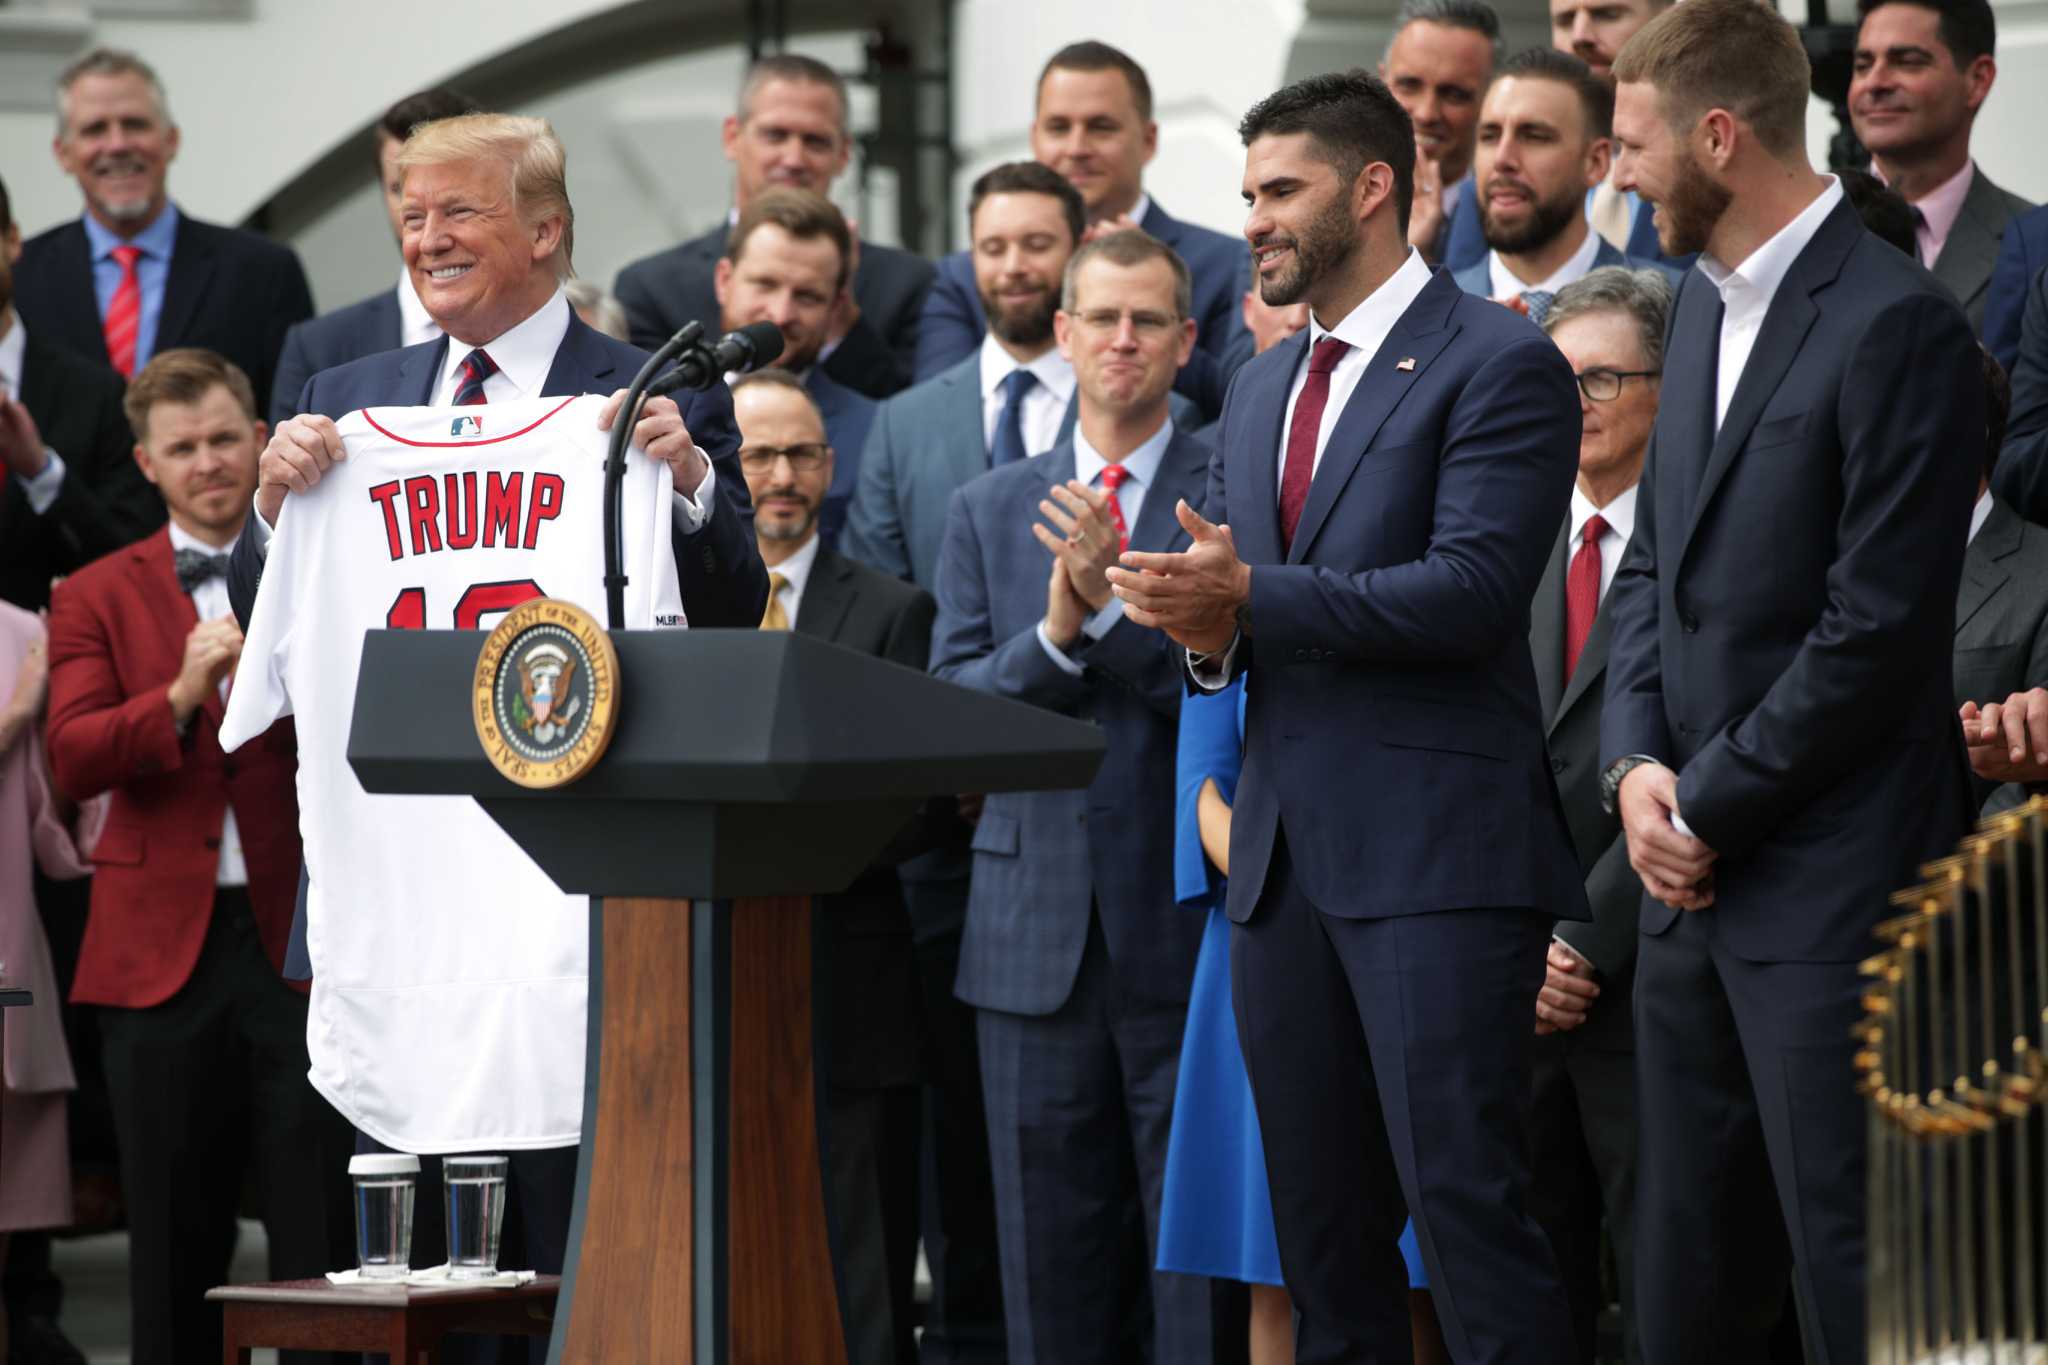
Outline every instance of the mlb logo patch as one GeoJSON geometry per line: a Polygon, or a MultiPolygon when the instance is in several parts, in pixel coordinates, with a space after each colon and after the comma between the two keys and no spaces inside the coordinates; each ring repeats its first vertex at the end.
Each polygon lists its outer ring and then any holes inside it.
{"type": "Polygon", "coordinates": [[[475,416],[460,416],[451,420],[450,436],[469,438],[482,436],[483,431],[480,418],[475,416]]]}

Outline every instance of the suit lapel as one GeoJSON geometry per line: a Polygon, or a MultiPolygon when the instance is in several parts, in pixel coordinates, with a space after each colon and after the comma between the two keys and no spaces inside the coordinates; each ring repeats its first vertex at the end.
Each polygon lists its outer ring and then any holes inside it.
{"type": "Polygon", "coordinates": [[[952,464],[954,476],[948,487],[957,487],[988,471],[990,458],[983,427],[983,404],[979,386],[979,350],[965,361],[939,376],[939,382],[950,390],[944,405],[945,428],[940,434],[940,458],[952,464]]]}
{"type": "Polygon", "coordinates": [[[446,357],[453,340],[445,335],[436,341],[407,348],[401,359],[398,392],[412,395],[413,404],[419,406],[434,406],[436,382],[446,365],[446,357]]]}
{"type": "MultiPolygon", "coordinates": [[[[157,625],[158,652],[175,667],[184,654],[185,640],[199,620],[192,598],[178,585],[169,533],[165,527],[129,548],[129,576],[136,592],[147,608],[147,616],[157,625]]],[[[222,714],[217,688],[208,695],[203,707],[218,725],[222,714]]]]}
{"type": "Polygon", "coordinates": [[[2018,551],[2022,533],[2021,521],[2002,503],[1994,501],[1983,525],[1966,550],[1956,609],[1956,636],[1960,640],[1970,622],[2012,576],[1999,561],[2018,551]]]}
{"type": "MultiPolygon", "coordinates": [[[[1249,450],[1245,479],[1229,478],[1226,487],[1233,531],[1248,562],[1278,562],[1282,557],[1278,518],[1279,463],[1285,438],[1284,425],[1288,395],[1308,344],[1307,329],[1274,349],[1279,361],[1272,369],[1267,383],[1243,386],[1246,409],[1238,448],[1249,450]]],[[[1225,452],[1226,475],[1230,472],[1230,452],[1225,452]]]]}
{"type": "MultiPolygon", "coordinates": [[[[570,321],[543,386],[542,396],[567,396],[599,391],[603,387],[600,381],[613,374],[616,368],[609,354],[597,341],[597,334],[580,320],[571,309],[570,321]]],[[[621,376],[618,383],[622,387],[629,376],[621,376]]]]}
{"type": "Polygon", "coordinates": [[[1176,430],[1161,460],[1151,489],[1147,490],[1136,522],[1130,529],[1131,546],[1150,551],[1171,552],[1190,539],[1178,520],[1176,505],[1182,499],[1199,508],[1206,486],[1209,453],[1200,443],[1176,430]]]}
{"type": "Polygon", "coordinates": [[[1563,684],[1564,591],[1568,560],[1569,525],[1568,521],[1560,530],[1531,605],[1531,653],[1536,675],[1541,712],[1547,727],[1553,726],[1560,713],[1559,705],[1563,684]]]}
{"type": "Polygon", "coordinates": [[[1078,386],[1071,396],[1062,417],[1060,426],[1056,435],[1056,445],[1069,442],[1072,438],[1077,419],[1078,405],[1078,386]]]}
{"type": "Polygon", "coordinates": [[[1979,169],[1973,173],[1971,186],[1931,271],[1966,307],[1985,287],[1995,264],[2006,217],[2000,194],[1979,169]]]}
{"type": "Polygon", "coordinates": [[[52,244],[50,271],[61,292],[70,294],[69,306],[56,308],[47,341],[66,346],[82,356],[110,364],[94,280],[90,243],[81,220],[72,222],[63,229],[52,244]]]}
{"type": "Polygon", "coordinates": [[[1557,708],[1549,723],[1553,728],[1603,676],[1611,624],[1604,600],[1591,625],[1577,665],[1558,702],[1557,708]]]}
{"type": "Polygon", "coordinates": [[[847,582],[853,575],[848,563],[828,547],[820,546],[800,601],[797,618],[792,627],[795,632],[834,642],[854,598],[847,582]]]}
{"type": "Polygon", "coordinates": [[[155,346],[157,353],[176,346],[187,333],[194,314],[214,277],[217,246],[212,234],[202,226],[181,215],[168,268],[161,313],[157,328],[155,346]]]}
{"type": "Polygon", "coordinates": [[[1441,271],[1431,279],[1369,361],[1330,436],[1315,471],[1287,563],[1302,563],[1343,488],[1384,422],[1458,330],[1449,324],[1449,312],[1463,291],[1441,271]]]}

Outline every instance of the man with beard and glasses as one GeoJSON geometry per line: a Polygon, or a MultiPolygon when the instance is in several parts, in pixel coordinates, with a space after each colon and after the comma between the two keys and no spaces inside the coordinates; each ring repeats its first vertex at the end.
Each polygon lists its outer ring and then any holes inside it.
{"type": "Polygon", "coordinates": [[[1479,215],[1490,252],[1484,261],[1454,273],[1460,286],[1524,313],[1540,326],[1556,293],[1597,267],[1638,266],[1590,228],[1584,210],[1587,189],[1606,181],[1611,157],[1612,92],[1577,57],[1538,47],[1513,56],[1488,90],[1480,115],[1475,174],[1480,186],[1479,215]]]}
{"type": "Polygon", "coordinates": [[[823,196],[807,190],[777,189],[756,196],[728,234],[726,251],[715,267],[714,288],[720,307],[720,327],[728,332],[762,320],[776,324],[786,343],[776,364],[782,371],[796,375],[820,413],[835,455],[816,533],[826,546],[836,545],[857,478],[861,457],[877,404],[867,396],[832,379],[818,359],[828,336],[834,304],[846,284],[852,248],[851,232],[839,209],[823,196]]]}
{"type": "Polygon", "coordinates": [[[1935,279],[1867,232],[1836,181],[1810,169],[1804,135],[1811,67],[1794,27],[1753,0],[1685,0],[1646,25],[1617,58],[1617,185],[1650,199],[1666,252],[1703,252],[1674,303],[1651,459],[1639,487],[1633,539],[1605,602],[1612,621],[1601,746],[1604,802],[1619,809],[1632,865],[1645,885],[1635,987],[1638,1104],[1637,1319],[1646,1359],[1682,1363],[1762,1360],[1791,1281],[1809,1361],[1850,1362],[1865,1358],[1865,1113],[1853,1086],[1853,1037],[1873,929],[1922,862],[1950,852],[1975,815],[1968,771],[1957,745],[1950,661],[1959,580],[1981,462],[1957,457],[1960,436],[1985,431],[1985,391],[1967,318],[1935,279]]]}
{"type": "Polygon", "coordinates": [[[1970,158],[1970,138],[1974,123],[1996,80],[1996,21],[1989,0],[1862,0],[1848,105],[1855,135],[1872,154],[1871,169],[1914,208],[1918,259],[1957,297],[1975,327],[1984,319],[1990,282],[2007,225],[2035,205],[1995,185],[1970,158]]]}
{"type": "Polygon", "coordinates": [[[1109,575],[1130,619],[1164,629],[1186,650],[1192,685],[1215,690],[1246,674],[1245,757],[1231,827],[1232,994],[1264,1145],[1283,1275],[1299,1316],[1295,1358],[1303,1365],[1409,1358],[1411,1332],[1401,1225],[1411,1215],[1451,1358],[1468,1364],[1564,1365],[1574,1336],[1551,1250],[1529,1210],[1525,1116],[1535,1040],[1531,1017],[1554,925],[1588,917],[1583,885],[1547,757],[1528,637],[1530,605],[1570,501],[1581,425],[1572,372],[1560,350],[1523,317],[1462,291],[1408,245],[1415,148],[1408,118],[1387,88],[1364,71],[1308,78],[1267,97],[1244,117],[1246,222],[1267,303],[1308,302],[1310,330],[1247,363],[1218,427],[1205,510],[1178,509],[1194,543],[1184,553],[1129,553],[1109,575]]]}
{"type": "Polygon", "coordinates": [[[167,196],[164,179],[180,143],[161,83],[149,65],[130,53],[101,49],[76,60],[59,79],[55,159],[83,192],[86,214],[27,241],[16,274],[18,311],[35,334],[130,378],[158,351],[179,347],[209,348],[232,360],[267,398],[287,330],[314,312],[300,261],[290,249],[257,234],[186,218],[167,196]]]}

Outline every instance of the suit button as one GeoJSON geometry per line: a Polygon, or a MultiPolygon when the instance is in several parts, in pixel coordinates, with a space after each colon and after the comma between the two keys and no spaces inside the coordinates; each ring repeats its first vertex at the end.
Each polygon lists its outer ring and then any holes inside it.
{"type": "Polygon", "coordinates": [[[212,851],[217,851],[221,845],[221,840],[217,837],[210,837],[204,840],[204,844],[206,848],[212,851]]]}
{"type": "Polygon", "coordinates": [[[1555,774],[1561,774],[1565,769],[1567,765],[1566,760],[1561,757],[1552,756],[1550,760],[1551,771],[1555,774]]]}
{"type": "Polygon", "coordinates": [[[1679,621],[1683,632],[1689,634],[1697,633],[1699,626],[1698,618],[1690,612],[1680,612],[1679,621]]]}
{"type": "Polygon", "coordinates": [[[1294,654],[1296,661],[1306,661],[1309,656],[1309,650],[1298,648],[1294,654]]]}

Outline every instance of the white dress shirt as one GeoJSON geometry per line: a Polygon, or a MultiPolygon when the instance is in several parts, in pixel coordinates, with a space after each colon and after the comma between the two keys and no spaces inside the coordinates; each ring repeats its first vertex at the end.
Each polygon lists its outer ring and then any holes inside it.
{"type": "MultiPolygon", "coordinates": [[[[232,805],[226,809],[221,834],[216,884],[220,886],[244,886],[247,882],[246,866],[232,805]]],[[[233,615],[225,577],[217,576],[197,585],[191,593],[194,607],[201,623],[233,615]]],[[[173,522],[167,528],[173,551],[191,550],[211,556],[230,554],[235,546],[232,540],[225,546],[215,547],[194,537],[173,522]]],[[[225,703],[231,684],[231,675],[218,683],[219,695],[225,703]]]]}
{"type": "Polygon", "coordinates": [[[1602,517],[1608,528],[1597,540],[1600,558],[1599,601],[1603,601],[1616,575],[1619,562],[1632,536],[1639,485],[1633,485],[1618,495],[1604,508],[1595,508],[1575,484],[1571,499],[1570,538],[1567,547],[1567,564],[1578,552],[1586,524],[1596,513],[1602,517]]]}
{"type": "Polygon", "coordinates": [[[1062,356],[1056,346],[1022,366],[991,334],[986,334],[980,352],[980,382],[984,402],[983,423],[984,451],[991,451],[1005,400],[1003,383],[1014,370],[1028,367],[1039,381],[1022,397],[1020,426],[1027,456],[1041,454],[1056,444],[1059,430],[1076,385],[1071,363],[1062,356]]]}
{"type": "MultiPolygon", "coordinates": [[[[0,325],[6,328],[0,335],[0,395],[19,401],[25,360],[26,338],[22,319],[10,308],[0,312],[0,325]]],[[[61,492],[66,466],[56,451],[45,445],[45,466],[34,478],[20,481],[31,510],[37,517],[45,514],[61,492]]]]}
{"type": "Polygon", "coordinates": [[[1715,426],[1718,433],[1773,298],[1788,271],[1844,195],[1838,178],[1827,176],[1825,188],[1809,206],[1732,270],[1705,252],[1698,259],[1699,269],[1719,291],[1724,307],[1719,340],[1715,426]]]}
{"type": "MultiPolygon", "coordinates": [[[[1169,417],[1157,432],[1120,461],[1127,474],[1116,493],[1127,534],[1136,527],[1146,492],[1154,483],[1175,429],[1169,417]]],[[[1109,462],[1088,441],[1077,423],[1073,437],[1077,480],[1097,489],[1101,488],[1101,476],[1109,462]]],[[[1113,594],[1106,605],[1083,620],[1082,635],[1091,640],[1101,639],[1123,616],[1123,600],[1113,594]]],[[[1037,628],[1038,640],[1056,665],[1072,675],[1081,676],[1085,669],[1053,643],[1042,621],[1037,628]]]]}
{"type": "Polygon", "coordinates": [[[1602,239],[1599,234],[1589,229],[1579,250],[1551,275],[1539,283],[1525,283],[1508,268],[1497,251],[1488,251],[1489,286],[1492,297],[1503,300],[1519,297],[1523,292],[1538,291],[1554,294],[1585,276],[1593,269],[1602,239]]]}
{"type": "Polygon", "coordinates": [[[402,269],[395,293],[400,315],[402,348],[439,340],[445,333],[428,313],[418,296],[409,271],[402,269]]]}
{"type": "Polygon", "coordinates": [[[781,602],[792,631],[799,617],[801,603],[808,580],[818,555],[821,542],[814,528],[807,542],[781,563],[768,568],[769,573],[783,575],[786,585],[772,595],[781,602]]]}
{"type": "Polygon", "coordinates": [[[1973,542],[1988,518],[1993,506],[1993,497],[1987,488],[1979,496],[1974,506],[1966,544],[1973,542]]]}

